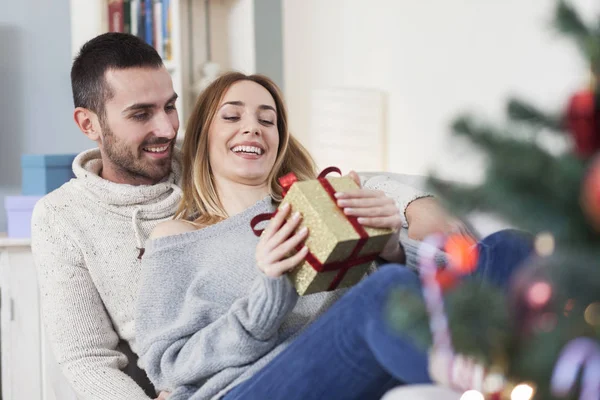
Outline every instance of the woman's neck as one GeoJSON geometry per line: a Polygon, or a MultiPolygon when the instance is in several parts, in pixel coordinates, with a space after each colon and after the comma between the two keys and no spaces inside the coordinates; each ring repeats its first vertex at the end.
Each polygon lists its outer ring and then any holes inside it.
{"type": "Polygon", "coordinates": [[[269,190],[267,184],[265,183],[261,185],[251,185],[233,182],[219,182],[217,179],[216,186],[217,192],[222,205],[229,217],[236,215],[244,211],[253,205],[258,201],[269,195],[269,190]]]}

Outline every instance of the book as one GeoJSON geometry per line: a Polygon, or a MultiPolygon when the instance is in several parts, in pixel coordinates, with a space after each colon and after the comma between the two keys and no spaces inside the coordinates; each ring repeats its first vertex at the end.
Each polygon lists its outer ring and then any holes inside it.
{"type": "Polygon", "coordinates": [[[131,32],[129,32],[133,35],[138,36],[139,27],[139,19],[140,11],[139,9],[140,5],[139,0],[130,0],[130,12],[131,28],[131,32]]]}
{"type": "Polygon", "coordinates": [[[164,59],[164,47],[163,14],[163,5],[161,0],[154,0],[154,6],[153,10],[154,12],[153,16],[154,30],[154,46],[160,56],[164,59]]]}
{"type": "Polygon", "coordinates": [[[108,0],[108,10],[109,32],[124,32],[124,14],[123,16],[124,8],[123,10],[124,4],[123,0],[108,0]]]}
{"type": "Polygon", "coordinates": [[[163,25],[162,23],[163,29],[164,53],[164,58],[168,60],[172,60],[172,37],[171,0],[163,0],[163,25]]]}
{"type": "Polygon", "coordinates": [[[144,5],[145,3],[145,29],[144,27],[145,35],[145,41],[150,45],[154,46],[154,40],[153,17],[153,0],[145,0],[144,5]]]}
{"type": "Polygon", "coordinates": [[[146,39],[145,27],[146,27],[145,21],[146,19],[146,7],[145,3],[152,0],[138,0],[139,7],[138,8],[139,13],[138,14],[137,36],[144,40],[146,39]]]}
{"type": "Polygon", "coordinates": [[[131,34],[131,0],[124,0],[123,3],[123,18],[124,22],[123,31],[125,33],[131,34]]]}

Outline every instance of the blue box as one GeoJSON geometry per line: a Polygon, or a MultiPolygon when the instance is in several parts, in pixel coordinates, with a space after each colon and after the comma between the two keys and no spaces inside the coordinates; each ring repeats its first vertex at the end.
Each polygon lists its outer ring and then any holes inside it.
{"type": "Polygon", "coordinates": [[[31,218],[34,207],[38,200],[42,198],[42,196],[7,196],[5,199],[5,208],[7,217],[8,233],[8,238],[31,238],[31,218]]]}
{"type": "Polygon", "coordinates": [[[22,194],[28,196],[42,196],[56,189],[74,177],[72,170],[72,163],[77,154],[51,155],[37,154],[25,154],[21,156],[22,176],[22,194]]]}

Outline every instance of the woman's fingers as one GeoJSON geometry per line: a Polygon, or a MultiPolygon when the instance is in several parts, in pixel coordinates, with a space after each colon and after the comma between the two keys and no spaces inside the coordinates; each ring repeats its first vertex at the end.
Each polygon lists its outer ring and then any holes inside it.
{"type": "Polygon", "coordinates": [[[291,210],[290,204],[285,203],[278,211],[275,215],[271,220],[263,232],[260,239],[265,241],[270,239],[273,235],[277,233],[286,220],[286,218],[289,214],[291,210]]]}
{"type": "Polygon", "coordinates": [[[302,218],[300,213],[296,212],[281,226],[278,231],[273,234],[269,239],[267,246],[267,249],[272,250],[281,244],[289,238],[300,224],[302,218]]]}
{"type": "Polygon", "coordinates": [[[394,200],[386,196],[383,192],[379,191],[362,189],[336,194],[338,199],[337,203],[343,210],[346,215],[357,217],[359,222],[363,225],[375,228],[379,228],[400,229],[402,222],[400,212],[394,200]]]}
{"type": "Polygon", "coordinates": [[[391,215],[393,216],[381,217],[362,217],[358,218],[358,222],[362,225],[374,228],[386,228],[395,230],[399,229],[402,225],[402,218],[398,215],[391,215]]]}
{"type": "Polygon", "coordinates": [[[301,262],[309,251],[305,248],[290,257],[287,256],[304,241],[308,234],[308,228],[303,228],[295,232],[301,222],[301,215],[298,213],[293,214],[286,222],[285,218],[290,214],[290,206],[285,204],[271,221],[261,237],[257,246],[256,255],[256,260],[258,268],[267,275],[272,277],[276,277],[281,275],[301,262]]]}
{"type": "Polygon", "coordinates": [[[339,199],[337,202],[338,206],[344,208],[348,207],[351,208],[355,208],[374,207],[383,205],[388,204],[395,204],[394,200],[390,198],[385,196],[379,197],[363,197],[359,198],[339,199]]]}
{"type": "Polygon", "coordinates": [[[274,263],[282,260],[295,249],[305,240],[308,235],[308,229],[305,227],[303,227],[291,237],[282,243],[272,249],[269,255],[269,261],[274,263]]]}
{"type": "Polygon", "coordinates": [[[274,276],[279,276],[291,270],[301,263],[305,258],[308,253],[308,248],[304,245],[303,248],[292,256],[273,264],[271,268],[277,275],[274,276]]]}
{"type": "Polygon", "coordinates": [[[366,208],[344,208],[344,213],[349,216],[354,216],[359,218],[364,217],[385,217],[394,215],[399,214],[399,208],[394,204],[386,204],[381,206],[366,208]]]}
{"type": "Polygon", "coordinates": [[[384,197],[386,196],[384,192],[377,190],[366,189],[360,188],[361,189],[356,189],[344,192],[336,192],[334,196],[338,199],[354,199],[358,198],[379,197],[384,197]]]}
{"type": "Polygon", "coordinates": [[[361,184],[360,178],[356,172],[352,170],[348,174],[348,175],[359,187],[363,186],[361,184]]]}

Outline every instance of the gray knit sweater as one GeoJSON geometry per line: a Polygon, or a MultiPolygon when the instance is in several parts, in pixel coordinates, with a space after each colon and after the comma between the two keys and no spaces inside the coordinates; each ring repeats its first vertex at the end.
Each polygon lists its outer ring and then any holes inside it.
{"type": "Polygon", "coordinates": [[[136,319],[136,335],[141,362],[157,388],[174,390],[171,399],[213,399],[221,397],[225,392],[253,375],[289,344],[292,339],[314,319],[323,313],[345,290],[298,297],[286,276],[275,279],[267,277],[256,268],[254,256],[258,239],[250,229],[250,221],[257,214],[274,211],[274,207],[268,196],[245,211],[224,221],[200,230],[156,239],[148,242],[142,264],[142,279],[136,319]]]}

